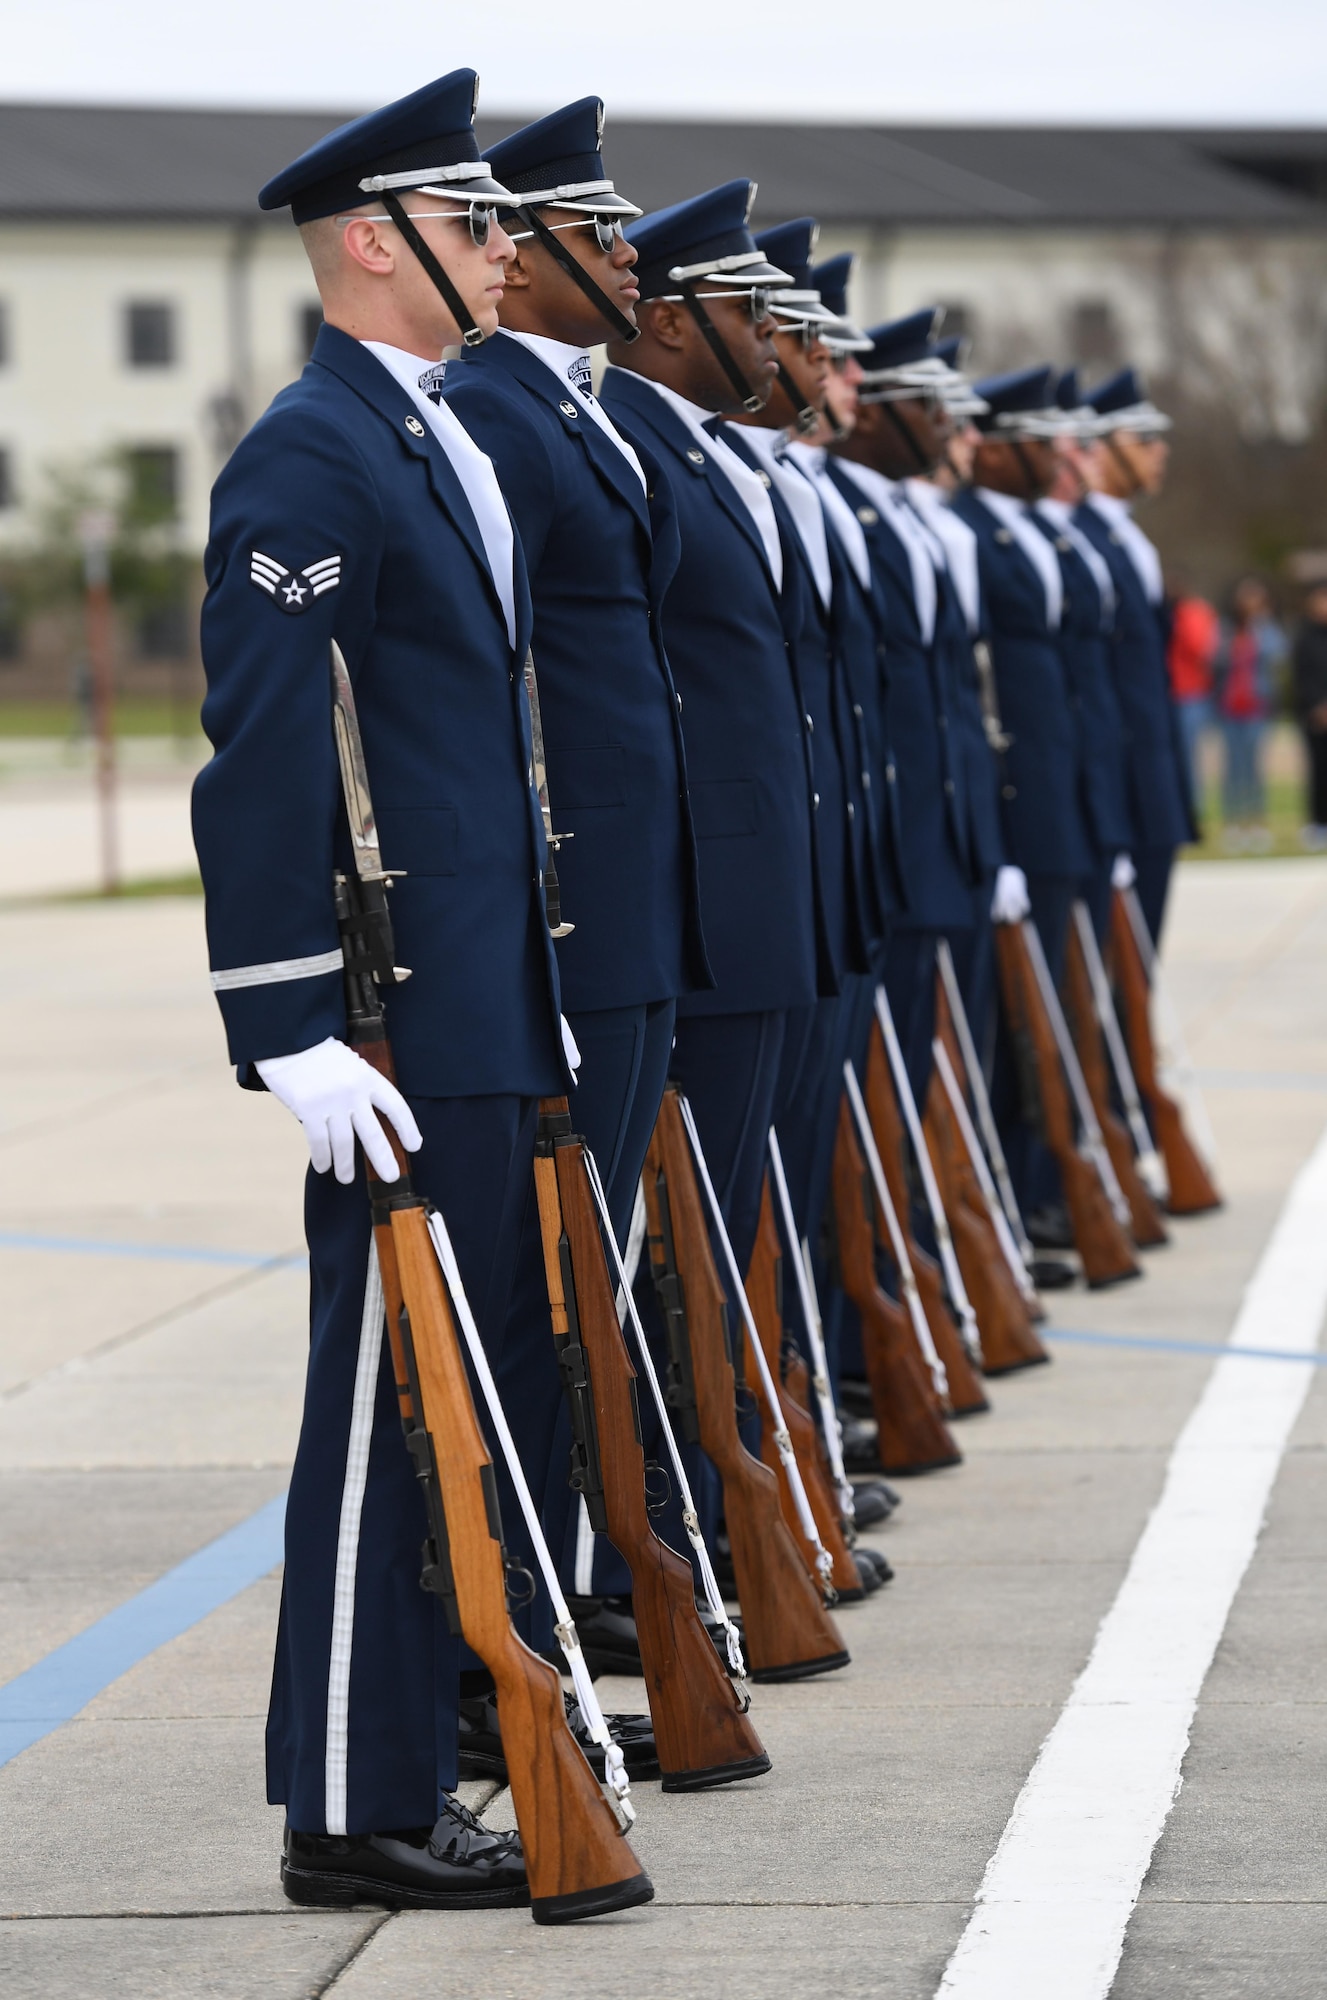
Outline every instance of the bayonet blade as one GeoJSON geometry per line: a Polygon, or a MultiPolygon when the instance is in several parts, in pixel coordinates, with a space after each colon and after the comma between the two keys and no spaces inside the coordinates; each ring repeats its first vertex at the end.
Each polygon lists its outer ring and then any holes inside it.
{"type": "Polygon", "coordinates": [[[331,641],[335,739],[352,842],[356,872],[362,882],[382,882],[385,878],[352,685],[345,659],[337,641],[331,641]]]}

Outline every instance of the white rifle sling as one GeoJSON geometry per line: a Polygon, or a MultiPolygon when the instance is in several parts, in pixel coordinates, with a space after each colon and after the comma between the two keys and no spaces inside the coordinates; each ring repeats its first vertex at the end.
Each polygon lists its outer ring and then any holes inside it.
{"type": "Polygon", "coordinates": [[[867,1164],[879,1209],[884,1218],[901,1290],[917,1342],[930,1371],[936,1393],[942,1398],[948,1398],[948,1379],[943,1362],[935,1346],[922,1306],[910,1257],[888,1186],[853,1064],[850,1060],[844,1063],[844,1079],[852,1115],[867,1164]]]}
{"type": "Polygon", "coordinates": [[[440,1212],[430,1210],[428,1227],[455,1313],[520,1505],[532,1547],[555,1613],[555,1634],[566,1658],[579,1706],[592,1740],[604,1750],[608,1799],[625,1831],[637,1817],[629,1797],[629,1783],[621,1750],[609,1733],[580,1644],[499,1397],[479,1331],[468,1302],[451,1240],[440,1212]]]}
{"type": "MultiPolygon", "coordinates": [[[[745,1663],[740,1636],[724,1604],[700,1526],[694,1500],[669,1417],[667,1406],[635,1301],[631,1273],[618,1248],[597,1163],[588,1147],[583,1147],[583,1155],[604,1238],[618,1278],[618,1308],[620,1320],[630,1319],[641,1364],[657,1411],[679,1497],[684,1528],[693,1549],[709,1611],[724,1629],[730,1675],[737,1684],[744,1708],[749,1705],[745,1663]]],[[[628,1240],[628,1257],[634,1243],[637,1263],[646,1232],[646,1213],[643,1191],[639,1184],[628,1240]]]]}
{"type": "Polygon", "coordinates": [[[1159,1064],[1163,1079],[1180,1096],[1189,1113],[1198,1150],[1211,1171],[1216,1173],[1217,1157],[1215,1138],[1179,1021],[1162,974],[1160,961],[1134,887],[1122,892],[1124,907],[1148,980],[1156,1016],[1159,1064]]]}
{"type": "Polygon", "coordinates": [[[1108,979],[1089,912],[1082,900],[1074,900],[1073,917],[1092,995],[1093,1009],[1107,1048],[1137,1158],[1140,1176],[1155,1199],[1164,1203],[1167,1192],[1166,1173],[1147,1127],[1135,1079],[1112,1000],[1108,979]]]}
{"type": "Polygon", "coordinates": [[[876,1015],[884,1038],[889,1064],[922,1184],[937,1244],[947,1290],[960,1323],[964,1346],[970,1359],[980,1367],[982,1358],[977,1318],[966,1291],[934,1169],[884,987],[877,984],[875,999],[876,1015]]]}
{"type": "Polygon", "coordinates": [[[771,1422],[773,1438],[788,1484],[803,1536],[815,1552],[815,1563],[828,1593],[834,1561],[821,1541],[783,1416],[776,1387],[761,1342],[706,1161],[691,1108],[685,1096],[679,1094],[679,1106],[694,1161],[724,1258],[735,1298],[749,1338],[771,1422]]]}
{"type": "Polygon", "coordinates": [[[842,1517],[849,1525],[855,1521],[855,1501],[842,1456],[841,1430],[831,1388],[822,1325],[806,1241],[797,1237],[780,1145],[775,1128],[770,1128],[768,1140],[772,1176],[788,1255],[795,1275],[801,1309],[811,1351],[814,1387],[818,1402],[823,1432],[842,1517]]]}
{"type": "Polygon", "coordinates": [[[1026,1233],[991,1105],[983,1071],[959,987],[948,940],[941,938],[936,947],[937,961],[982,1135],[1008,1224],[1026,1267],[1034,1261],[1034,1249],[1026,1233]]]}
{"type": "Polygon", "coordinates": [[[1031,919],[1024,919],[1021,925],[1043,1006],[1050,1022],[1060,1058],[1074,1101],[1082,1133],[1082,1151],[1095,1169],[1116,1219],[1122,1228],[1128,1229],[1130,1212],[1109,1157],[1037,929],[1031,919]]]}
{"type": "Polygon", "coordinates": [[[936,1067],[980,1188],[990,1220],[1006,1262],[1025,1300],[1035,1308],[1039,1303],[1027,1266],[1015,1242],[947,1050],[938,1036],[932,1044],[936,1067]]]}

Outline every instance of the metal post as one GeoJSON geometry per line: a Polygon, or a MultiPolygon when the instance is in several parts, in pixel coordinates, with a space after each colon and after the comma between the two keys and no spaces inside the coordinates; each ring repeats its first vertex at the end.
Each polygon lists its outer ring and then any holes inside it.
{"type": "Polygon", "coordinates": [[[110,553],[114,530],[114,518],[106,512],[87,512],[80,518],[79,529],[84,571],[86,636],[91,685],[99,827],[101,892],[109,897],[118,894],[121,886],[118,829],[114,717],[114,690],[110,582],[110,553]]]}

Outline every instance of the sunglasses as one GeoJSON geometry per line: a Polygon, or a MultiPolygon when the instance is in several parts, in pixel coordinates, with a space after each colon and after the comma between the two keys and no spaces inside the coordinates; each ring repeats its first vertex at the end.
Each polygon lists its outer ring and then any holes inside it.
{"type": "MultiPolygon", "coordinates": [[[[426,211],[418,212],[404,211],[408,220],[421,221],[468,222],[471,237],[476,247],[483,248],[489,243],[493,219],[496,212],[494,206],[484,206],[477,203],[470,206],[466,214],[459,211],[426,211]]],[[[369,220],[379,222],[394,222],[390,215],[362,216],[346,215],[336,217],[337,225],[344,227],[356,220],[369,220]]]]}
{"type": "MultiPolygon", "coordinates": [[[[606,255],[611,253],[623,233],[623,226],[620,220],[606,215],[595,215],[560,224],[545,225],[551,234],[579,228],[594,228],[598,248],[606,255]]],[[[533,235],[532,231],[511,232],[513,241],[529,240],[533,235]]]]}

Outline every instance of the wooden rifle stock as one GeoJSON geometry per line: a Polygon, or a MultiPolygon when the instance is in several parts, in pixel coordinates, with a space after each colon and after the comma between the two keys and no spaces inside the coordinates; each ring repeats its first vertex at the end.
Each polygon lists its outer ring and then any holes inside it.
{"type": "Polygon", "coordinates": [[[935,1347],[945,1368],[953,1417],[964,1417],[989,1410],[989,1402],[974,1371],[956,1323],[946,1301],[940,1266],[917,1242],[912,1228],[912,1196],[905,1165],[904,1128],[879,1022],[872,1023],[863,1094],[887,1182],[912,1264],[922,1305],[935,1347]]]}
{"type": "MultiPolygon", "coordinates": [[[[406,1441],[421,1487],[428,1530],[422,1584],[440,1598],[450,1626],[462,1635],[493,1677],[535,1922],[554,1925],[649,1901],[653,1890],[587,1760],[570,1733],[559,1675],[515,1634],[508,1609],[505,1553],[493,1467],[477,1418],[450,1304],[428,1225],[428,1203],[413,1190],[404,1151],[390,1125],[383,1121],[401,1172],[390,1186],[369,1175],[368,1185],[396,1388],[406,1441]]],[[[346,957],[348,1041],[381,1075],[396,1081],[383,1010],[372,974],[348,966],[366,947],[356,927],[358,885],[339,876],[335,889],[346,957]]]]}
{"type": "Polygon", "coordinates": [[[1034,1330],[1030,1312],[998,1242],[988,1211],[939,1076],[933,1073],[926,1108],[924,1130],[942,1192],[960,1266],[978,1321],[985,1372],[1000,1375],[1050,1360],[1034,1330]]]}
{"type": "Polygon", "coordinates": [[[688,1349],[698,1440],[719,1475],[752,1679],[759,1681],[796,1680],[846,1665],[849,1657],[781,1515],[776,1477],[744,1448],[737,1422],[735,1377],[726,1318],[726,1298],[716,1267],[676,1091],[670,1088],[665,1095],[646,1160],[645,1185],[651,1266],[663,1311],[671,1313],[688,1349]]]}
{"type": "Polygon", "coordinates": [[[961,1456],[945,1422],[907,1316],[881,1287],[876,1264],[876,1232],[873,1216],[873,1197],[846,1097],[840,1101],[832,1184],[841,1284],[859,1315],[863,1350],[879,1437],[879,1455],[884,1471],[896,1475],[911,1475],[961,1463],[961,1456]]]}
{"type": "Polygon", "coordinates": [[[621,1328],[580,1137],[574,1133],[566,1098],[542,1101],[535,1162],[535,1179],[554,1333],[582,1350],[595,1422],[605,1530],[632,1573],[632,1600],[664,1791],[697,1790],[761,1774],[771,1763],[698,1613],[691,1564],[658,1537],[649,1518],[635,1373],[621,1328]]]}
{"type": "Polygon", "coordinates": [[[1088,1285],[1097,1289],[1140,1274],[1132,1247],[1116,1219],[1100,1177],[1075,1144],[1072,1110],[1052,1025],[1046,1010],[1020,924],[995,924],[994,933],[1001,988],[1011,1037],[1020,1044],[1035,1078],[1043,1135],[1059,1169],[1075,1241],[1088,1285]]]}
{"type": "MultiPolygon", "coordinates": [[[[747,1293],[766,1358],[777,1387],[784,1426],[788,1431],[820,1538],[834,1563],[830,1580],[840,1602],[859,1602],[866,1594],[846,1539],[835,1499],[820,1465],[817,1427],[807,1408],[797,1399],[785,1377],[783,1365],[782,1252],[767,1175],[762,1195],[758,1232],[747,1280],[747,1293]]],[[[773,1436],[770,1413],[760,1399],[761,1459],[777,1475],[782,1514],[813,1577],[817,1576],[814,1547],[801,1533],[797,1512],[773,1436]]]]}
{"type": "Polygon", "coordinates": [[[1113,897],[1111,928],[1115,976],[1122,1001],[1123,1022],[1136,1081],[1148,1107],[1155,1136],[1165,1165],[1169,1189],[1167,1211],[1177,1215],[1199,1214],[1222,1206],[1222,1198],[1186,1130],[1179,1104],[1160,1083],[1150,1020],[1150,988],[1148,976],[1120,893],[1113,897]]]}
{"type": "Polygon", "coordinates": [[[1127,1129],[1112,1106],[1107,1060],[1101,1029],[1093,1003],[1091,980],[1076,925],[1070,924],[1063,995],[1066,1014],[1084,1076],[1111,1163],[1130,1210],[1130,1234],[1140,1248],[1166,1244],[1168,1237],[1161,1213],[1138,1171],[1133,1143],[1127,1129]]]}

